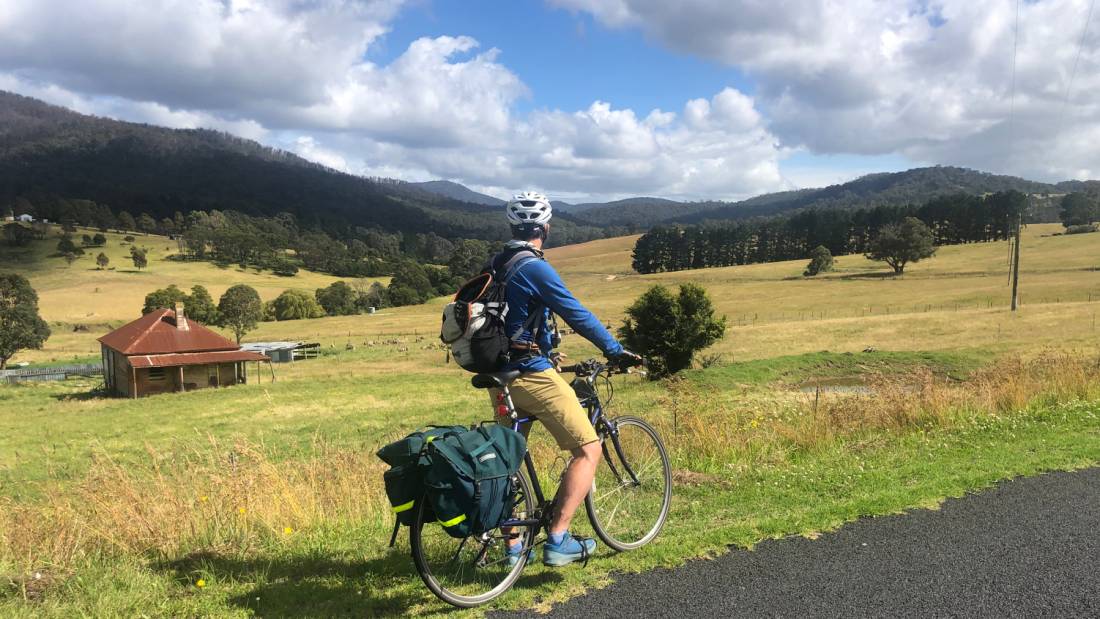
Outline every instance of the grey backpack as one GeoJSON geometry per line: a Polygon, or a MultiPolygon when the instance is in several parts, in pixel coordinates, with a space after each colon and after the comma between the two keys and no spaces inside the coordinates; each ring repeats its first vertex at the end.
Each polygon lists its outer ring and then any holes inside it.
{"type": "Polygon", "coordinates": [[[532,328],[538,319],[540,312],[532,312],[524,325],[514,334],[506,334],[505,323],[508,307],[505,297],[506,285],[521,267],[531,261],[541,259],[534,251],[525,249],[514,252],[498,269],[493,269],[493,263],[484,271],[464,284],[456,294],[453,301],[444,307],[440,339],[450,350],[457,364],[466,370],[477,373],[495,372],[500,370],[511,360],[512,344],[526,331],[532,328]]]}

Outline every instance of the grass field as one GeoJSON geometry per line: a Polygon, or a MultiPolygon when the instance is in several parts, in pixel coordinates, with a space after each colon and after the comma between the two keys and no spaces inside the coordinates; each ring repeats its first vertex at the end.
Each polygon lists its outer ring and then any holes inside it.
{"type": "MultiPolygon", "coordinates": [[[[722,359],[679,380],[651,383],[630,376],[619,379],[613,411],[637,413],[659,426],[672,452],[677,481],[672,519],[657,544],[623,556],[602,551],[587,570],[552,571],[535,565],[495,608],[542,606],[609,580],[612,571],[644,569],[788,534],[812,535],[857,517],[929,505],[1007,477],[1100,462],[1100,386],[1094,317],[1100,303],[1100,235],[1052,236],[1055,226],[1031,226],[1024,237],[1021,312],[1009,314],[1004,243],[943,248],[937,257],[910,267],[902,278],[882,277],[885,267],[851,255],[837,258],[837,272],[810,281],[798,277],[805,264],[793,262],[642,276],[629,272],[630,237],[551,250],[550,259],[577,294],[607,322],[617,324],[625,307],[651,283],[701,282],[732,324],[724,340],[707,352],[722,359]],[[869,384],[868,394],[813,394],[802,391],[808,384],[869,384]]],[[[441,299],[423,306],[385,310],[375,315],[264,324],[245,339],[308,339],[323,343],[321,359],[276,367],[276,382],[130,401],[95,398],[91,379],[0,387],[0,616],[331,616],[445,612],[416,579],[404,540],[393,551],[386,548],[391,521],[380,488],[381,465],[372,452],[389,440],[427,422],[473,422],[488,416],[485,399],[434,345],[441,299]]],[[[215,296],[232,283],[251,283],[268,299],[286,287],[313,289],[334,279],[306,272],[290,278],[154,259],[146,273],[97,272],[78,261],[70,269],[41,246],[14,263],[6,253],[0,269],[18,267],[39,291],[44,315],[58,325],[46,348],[19,357],[36,363],[96,355],[98,331],[71,333],[71,326],[136,318],[144,293],[170,283],[207,285],[215,296]]],[[[537,436],[532,446],[549,479],[563,465],[544,436],[537,436]]],[[[576,337],[567,337],[565,350],[575,358],[595,353],[576,337]]],[[[125,250],[111,235],[119,264],[125,250]]]]}
{"type": "MultiPolygon", "coordinates": [[[[130,244],[123,240],[126,234],[106,233],[106,246],[85,248],[85,253],[70,266],[56,254],[58,227],[52,227],[50,238],[19,249],[0,246],[0,271],[16,271],[27,277],[39,295],[41,316],[51,323],[54,333],[44,353],[29,352],[25,360],[38,361],[45,359],[61,360],[75,356],[98,356],[95,339],[115,326],[139,317],[146,293],[175,284],[186,292],[194,285],[204,285],[216,301],[229,286],[242,282],[256,288],[263,300],[272,299],[286,289],[301,289],[310,292],[334,282],[337,278],[302,270],[294,277],[282,277],[254,269],[243,269],[236,265],[219,268],[208,262],[188,262],[165,259],[178,254],[176,241],[156,235],[136,235],[133,245],[148,249],[149,267],[138,271],[130,259],[130,244]],[[98,269],[95,260],[101,251],[111,260],[106,270],[98,269]],[[90,331],[73,333],[75,325],[85,325],[90,331]]],[[[79,229],[74,236],[77,244],[82,234],[95,235],[97,230],[79,229]]]]}
{"type": "MultiPolygon", "coordinates": [[[[889,268],[859,256],[838,256],[835,272],[812,279],[800,277],[804,260],[650,275],[633,274],[629,265],[634,236],[603,240],[551,250],[547,255],[579,298],[609,324],[620,324],[624,308],[649,285],[692,281],[707,287],[719,311],[730,317],[731,332],[713,351],[732,361],[824,350],[855,351],[870,347],[887,350],[948,350],[965,347],[1011,352],[1053,346],[1097,350],[1096,313],[1100,306],[1100,235],[1060,236],[1058,225],[1034,225],[1025,230],[1021,261],[1021,310],[1014,315],[1007,311],[1010,293],[1007,275],[1007,242],[943,247],[933,259],[909,266],[903,278],[889,277],[889,268]]],[[[173,283],[185,289],[197,283],[207,286],[215,298],[230,285],[243,282],[256,287],[266,301],[288,287],[312,291],[337,279],[304,271],[289,279],[232,266],[222,270],[207,263],[174,262],[158,259],[170,242],[162,237],[139,237],[138,242],[151,248],[151,267],[140,274],[127,267],[105,272],[93,269],[94,250],[69,269],[60,258],[47,258],[55,242],[42,242],[26,256],[0,255],[0,270],[15,268],[27,275],[39,293],[43,317],[55,324],[54,335],[42,351],[29,351],[14,359],[34,362],[98,356],[97,337],[106,331],[105,322],[114,324],[137,317],[146,292],[173,283]],[[76,323],[95,325],[90,332],[72,333],[76,323]]],[[[245,339],[304,339],[342,348],[393,335],[435,337],[442,298],[422,306],[387,309],[375,315],[263,324],[245,339]]],[[[121,237],[110,235],[111,264],[122,265],[129,248],[118,245],[121,237]]]]}

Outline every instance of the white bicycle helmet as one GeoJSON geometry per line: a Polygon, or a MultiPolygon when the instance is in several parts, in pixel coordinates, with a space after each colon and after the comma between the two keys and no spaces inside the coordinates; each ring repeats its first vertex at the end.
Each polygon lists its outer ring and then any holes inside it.
{"type": "Polygon", "coordinates": [[[515,195],[506,205],[506,214],[510,225],[523,225],[528,224],[543,225],[549,222],[552,216],[552,207],[547,197],[539,193],[529,191],[515,195]]]}

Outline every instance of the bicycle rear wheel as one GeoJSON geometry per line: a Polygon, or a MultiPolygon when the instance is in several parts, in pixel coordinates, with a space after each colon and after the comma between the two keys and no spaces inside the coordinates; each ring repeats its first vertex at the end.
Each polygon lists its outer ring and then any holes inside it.
{"type": "Polygon", "coordinates": [[[646,421],[633,417],[619,417],[609,421],[610,433],[602,432],[603,461],[597,469],[592,489],[585,499],[586,512],[597,536],[609,546],[619,551],[633,550],[646,544],[658,535],[666,520],[670,509],[672,480],[671,469],[667,452],[657,432],[646,421]]]}
{"type": "MultiPolygon", "coordinates": [[[[525,548],[531,548],[537,530],[534,526],[512,528],[507,535],[500,528],[462,539],[453,538],[437,525],[425,499],[418,503],[416,520],[410,528],[410,543],[415,566],[424,583],[440,599],[455,606],[467,608],[487,603],[510,589],[525,567],[528,553],[522,552],[515,566],[510,566],[505,553],[508,538],[519,538],[525,548]]],[[[514,475],[515,485],[515,506],[512,519],[529,519],[536,506],[528,482],[521,472],[514,475]]]]}

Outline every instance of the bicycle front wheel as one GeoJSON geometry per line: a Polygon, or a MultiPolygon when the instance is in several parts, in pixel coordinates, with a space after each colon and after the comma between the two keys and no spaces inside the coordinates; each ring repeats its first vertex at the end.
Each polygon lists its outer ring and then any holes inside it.
{"type": "MultiPolygon", "coordinates": [[[[437,597],[454,606],[468,608],[486,603],[507,591],[520,575],[526,563],[527,552],[521,553],[516,563],[512,566],[504,552],[509,539],[519,539],[525,548],[531,548],[536,533],[535,526],[500,528],[461,539],[452,538],[436,521],[425,499],[418,501],[416,520],[410,528],[410,543],[415,566],[424,583],[437,597]]],[[[515,494],[512,520],[529,519],[534,511],[534,501],[528,482],[521,472],[514,475],[515,494]]]]}
{"type": "Polygon", "coordinates": [[[666,520],[670,509],[672,480],[670,462],[665,448],[657,432],[646,421],[633,417],[619,417],[608,422],[609,431],[601,433],[603,460],[597,469],[593,485],[585,501],[587,514],[597,536],[610,547],[620,551],[633,550],[646,544],[658,535],[666,520]]]}

